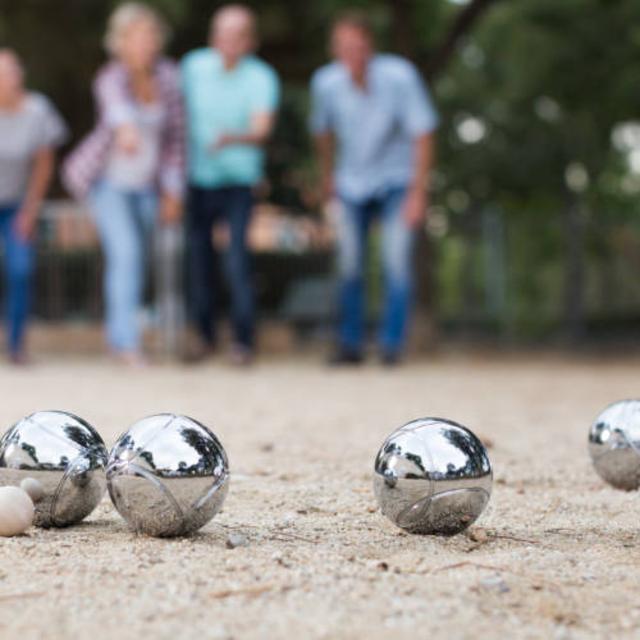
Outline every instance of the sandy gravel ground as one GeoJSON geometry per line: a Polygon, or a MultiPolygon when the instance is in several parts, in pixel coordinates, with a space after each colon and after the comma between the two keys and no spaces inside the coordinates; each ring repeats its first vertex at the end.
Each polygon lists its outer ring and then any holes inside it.
{"type": "Polygon", "coordinates": [[[0,421],[6,428],[22,415],[39,408],[63,408],[79,413],[98,427],[109,444],[135,419],[160,410],[189,413],[213,427],[228,450],[234,475],[224,511],[199,534],[184,540],[159,540],[131,535],[107,499],[84,524],[64,530],[30,530],[27,536],[0,540],[0,638],[155,638],[358,638],[628,638],[640,636],[640,496],[608,489],[593,473],[584,442],[591,419],[611,400],[639,395],[639,359],[565,361],[558,357],[480,358],[448,356],[387,373],[372,365],[359,372],[329,373],[315,361],[268,360],[249,372],[238,372],[220,364],[194,369],[159,367],[132,374],[103,361],[44,361],[27,373],[0,369],[0,421]],[[466,424],[490,442],[495,481],[492,501],[473,534],[444,539],[404,535],[376,511],[371,488],[371,464],[382,439],[396,426],[424,414],[449,417],[466,424]],[[225,544],[230,532],[246,537],[248,545],[230,549],[225,544]]]}

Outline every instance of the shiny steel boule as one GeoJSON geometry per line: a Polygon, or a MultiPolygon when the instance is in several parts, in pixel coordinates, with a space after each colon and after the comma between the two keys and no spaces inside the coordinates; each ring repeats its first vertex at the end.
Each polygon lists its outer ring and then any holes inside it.
{"type": "Polygon", "coordinates": [[[228,490],[229,468],[226,452],[216,436],[199,422],[185,416],[169,414],[158,414],[139,421],[120,437],[110,455],[107,470],[107,481],[110,495],[116,508],[134,531],[158,537],[184,536],[194,532],[209,522],[221,508],[228,490]]]}
{"type": "Polygon", "coordinates": [[[382,513],[398,526],[412,533],[421,534],[452,535],[461,532],[478,518],[489,501],[492,485],[492,471],[485,447],[471,431],[453,422],[437,418],[426,418],[413,421],[396,430],[384,442],[375,460],[374,475],[375,494],[382,513]]]}
{"type": "Polygon", "coordinates": [[[45,527],[61,527],[78,523],[93,511],[103,497],[106,487],[105,471],[108,453],[103,440],[94,428],[81,418],[63,411],[40,411],[24,418],[14,425],[0,440],[0,485],[27,486],[35,507],[34,525],[45,527]]]}
{"type": "Polygon", "coordinates": [[[616,488],[629,491],[636,490],[640,487],[640,400],[625,400],[610,405],[597,417],[590,430],[589,437],[589,452],[595,468],[600,477],[616,488]]]}

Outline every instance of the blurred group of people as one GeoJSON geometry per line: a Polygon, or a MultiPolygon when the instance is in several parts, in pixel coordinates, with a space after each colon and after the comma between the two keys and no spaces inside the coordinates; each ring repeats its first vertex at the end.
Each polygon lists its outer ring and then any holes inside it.
{"type": "MultiPolygon", "coordinates": [[[[244,5],[228,5],[216,11],[211,20],[209,45],[188,53],[178,65],[163,55],[170,30],[158,13],[142,3],[125,3],[111,15],[104,44],[110,59],[97,73],[94,84],[97,119],[95,127],[62,163],[62,182],[75,198],[87,203],[99,234],[105,258],[104,292],[107,342],[113,355],[127,365],[138,366],[145,362],[138,319],[145,285],[145,259],[155,228],[185,223],[189,287],[188,306],[197,337],[185,355],[191,362],[207,358],[216,351],[216,310],[220,303],[213,272],[221,262],[229,284],[233,333],[232,362],[242,366],[253,361],[256,345],[256,314],[247,236],[256,187],[264,180],[264,149],[273,130],[281,92],[277,71],[254,54],[258,43],[256,15],[244,5]],[[228,227],[229,245],[220,257],[212,241],[212,228],[220,223],[228,227]]],[[[425,217],[437,115],[426,87],[412,63],[400,57],[375,53],[373,32],[365,16],[350,11],[335,20],[330,40],[334,61],[318,70],[311,80],[312,111],[309,124],[315,141],[325,201],[338,203],[338,327],[332,363],[356,365],[363,361],[366,347],[364,274],[368,233],[373,221],[380,219],[385,295],[378,342],[383,364],[399,363],[406,340],[412,299],[412,250],[417,230],[425,217]]],[[[33,258],[34,227],[55,169],[55,151],[69,135],[62,117],[46,97],[25,88],[23,67],[15,51],[0,48],[0,235],[5,251],[7,339],[11,362],[25,363],[25,336],[33,258]]]]}

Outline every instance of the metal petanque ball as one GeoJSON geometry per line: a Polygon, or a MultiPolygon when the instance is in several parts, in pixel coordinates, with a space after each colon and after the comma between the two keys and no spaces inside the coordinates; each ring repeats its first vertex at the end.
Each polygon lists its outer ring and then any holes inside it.
{"type": "Polygon", "coordinates": [[[33,498],[35,509],[34,525],[45,527],[62,527],[78,523],[93,511],[102,499],[106,488],[105,471],[108,455],[104,442],[95,429],[84,420],[70,413],[59,411],[40,411],[24,418],[14,425],[0,440],[0,485],[21,486],[33,498]]]}
{"type": "Polygon", "coordinates": [[[471,431],[453,422],[437,418],[423,418],[411,422],[393,432],[384,442],[375,460],[374,475],[374,491],[382,513],[398,526],[412,533],[421,534],[452,535],[461,532],[478,518],[489,501],[492,485],[492,471],[485,447],[471,431]]]}
{"type": "Polygon", "coordinates": [[[226,452],[216,436],[199,422],[185,416],[169,414],[159,414],[140,420],[118,439],[110,455],[107,470],[108,491],[116,508],[134,531],[157,537],[184,536],[196,531],[210,521],[221,508],[228,490],[229,468],[226,452]]]}
{"type": "Polygon", "coordinates": [[[636,490],[640,487],[640,400],[625,400],[610,405],[597,417],[590,430],[589,437],[589,452],[595,468],[600,477],[616,488],[629,491],[636,490]]]}

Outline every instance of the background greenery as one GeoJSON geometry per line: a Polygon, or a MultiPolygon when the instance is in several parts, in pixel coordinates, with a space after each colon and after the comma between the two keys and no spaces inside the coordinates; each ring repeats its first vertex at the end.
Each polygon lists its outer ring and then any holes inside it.
{"type": "MultiPolygon", "coordinates": [[[[318,210],[313,184],[313,166],[306,129],[307,83],[312,70],[327,60],[326,39],[330,18],[347,5],[365,8],[376,25],[381,48],[401,53],[413,59],[428,79],[444,122],[439,132],[439,162],[434,180],[433,211],[420,249],[421,303],[437,317],[442,327],[523,339],[565,335],[574,339],[636,333],[640,318],[640,233],[637,216],[640,187],[640,113],[638,75],[640,68],[640,3],[630,0],[379,0],[344,2],[340,0],[268,0],[249,2],[261,16],[261,55],[278,68],[285,86],[284,103],[270,157],[271,200],[297,213],[318,210]]],[[[106,18],[116,2],[105,0],[2,0],[0,7],[0,43],[16,47],[27,62],[30,84],[53,97],[78,135],[89,129],[93,116],[89,81],[103,58],[101,39],[106,18]]],[[[207,0],[148,0],[165,14],[175,28],[170,52],[175,56],[204,43],[209,16],[218,3],[207,0]]]]}

